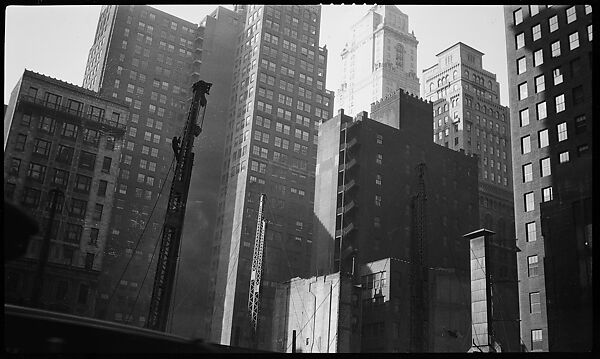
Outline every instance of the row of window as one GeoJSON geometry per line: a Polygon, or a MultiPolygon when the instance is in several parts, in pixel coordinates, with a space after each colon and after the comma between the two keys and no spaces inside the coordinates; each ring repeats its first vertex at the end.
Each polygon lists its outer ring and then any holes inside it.
{"type": "MultiPolygon", "coordinates": [[[[568,139],[568,129],[567,122],[562,122],[556,125],[557,132],[557,142],[561,142],[568,139]]],[[[575,133],[580,134],[585,132],[587,127],[586,122],[586,115],[580,115],[575,118],[575,133]]],[[[538,131],[538,142],[539,148],[543,148],[549,145],[549,140],[548,129],[546,128],[538,131]]],[[[526,154],[531,152],[531,135],[528,135],[521,138],[521,153],[526,154]]]]}
{"type": "MultiPolygon", "coordinates": [[[[571,23],[577,20],[576,7],[572,6],[565,9],[565,13],[566,19],[567,24],[571,23]]],[[[523,7],[513,11],[513,18],[515,27],[523,22],[523,7]]],[[[550,32],[558,30],[558,15],[555,15],[549,19],[550,32]]],[[[530,17],[533,17],[538,14],[540,10],[539,7],[541,5],[529,5],[529,9],[530,17]]],[[[592,13],[592,5],[584,5],[584,11],[586,15],[592,13]]],[[[552,7],[552,5],[547,5],[548,8],[552,7]]]]}

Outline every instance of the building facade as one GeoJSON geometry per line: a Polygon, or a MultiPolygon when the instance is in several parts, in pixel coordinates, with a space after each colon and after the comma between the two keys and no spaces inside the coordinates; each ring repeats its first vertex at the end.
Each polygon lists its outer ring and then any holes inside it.
{"type": "Polygon", "coordinates": [[[269,347],[270,329],[269,313],[273,305],[275,283],[308,274],[312,231],[311,226],[317,132],[320,122],[331,115],[334,95],[325,89],[325,78],[327,50],[319,47],[320,6],[270,6],[247,5],[235,7],[244,19],[244,27],[238,38],[233,71],[233,83],[227,115],[227,133],[225,147],[225,159],[221,168],[221,185],[218,196],[218,211],[212,251],[214,260],[210,267],[214,269],[209,289],[209,299],[213,304],[210,340],[221,344],[247,347],[251,345],[248,309],[248,291],[259,197],[262,192],[267,196],[264,215],[268,220],[265,244],[265,255],[259,324],[262,333],[258,339],[258,348],[269,347]]]}
{"type": "Polygon", "coordinates": [[[477,159],[431,143],[432,104],[399,90],[371,106],[372,120],[365,111],[354,118],[344,115],[342,109],[336,116],[322,124],[320,129],[315,194],[313,254],[311,262],[311,272],[321,275],[338,271],[355,277],[355,284],[362,284],[362,338],[361,351],[427,352],[467,351],[470,346],[469,340],[457,340],[444,334],[447,329],[470,337],[469,304],[469,249],[461,236],[479,226],[477,191],[477,159]],[[389,256],[409,265],[396,276],[402,284],[395,294],[384,295],[372,289],[375,277],[365,279],[360,266],[367,263],[381,261],[389,256]],[[396,308],[397,320],[387,319],[392,314],[380,312],[383,307],[396,308]],[[397,127],[388,126],[390,122],[396,123],[397,127]]]}
{"type": "Polygon", "coordinates": [[[94,316],[99,275],[105,264],[104,250],[110,233],[109,223],[113,210],[118,161],[121,153],[121,143],[129,113],[128,107],[120,101],[100,96],[96,93],[68,83],[26,70],[12,92],[5,121],[4,182],[4,199],[22,206],[40,224],[40,230],[30,241],[25,257],[5,263],[5,302],[30,306],[35,272],[39,266],[42,244],[50,224],[53,202],[57,203],[49,234],[49,251],[40,303],[42,308],[85,316],[94,316]],[[60,191],[60,195],[53,195],[55,189],[60,191]]]}
{"type": "Polygon", "coordinates": [[[482,65],[483,53],[460,42],[437,54],[437,64],[423,71],[423,97],[434,102],[433,107],[434,142],[457,151],[463,150],[468,154],[476,154],[479,160],[480,222],[484,228],[494,231],[497,239],[509,246],[514,243],[514,221],[512,183],[511,147],[509,109],[500,104],[500,87],[496,79],[496,75],[484,69],[482,65]]]}
{"type": "Polygon", "coordinates": [[[417,76],[417,46],[418,42],[413,32],[409,32],[409,20],[407,15],[403,13],[394,5],[376,5],[352,27],[351,38],[342,51],[343,77],[338,93],[335,110],[344,109],[345,113],[353,116],[366,109],[373,103],[400,88],[415,95],[419,96],[419,80],[417,76]]]}
{"type": "Polygon", "coordinates": [[[157,255],[153,254],[160,238],[169,188],[173,154],[170,141],[175,136],[181,136],[188,109],[192,83],[199,80],[202,53],[203,29],[194,24],[147,6],[110,6],[101,7],[95,39],[90,50],[82,86],[103,95],[124,101],[130,106],[131,113],[123,146],[109,236],[106,248],[106,262],[101,276],[96,317],[141,326],[145,325],[155,270],[157,255]]]}
{"type": "Polygon", "coordinates": [[[504,6],[508,66],[515,209],[517,244],[521,251],[518,255],[521,333],[524,346],[531,351],[592,351],[592,218],[591,214],[592,178],[592,46],[593,34],[591,5],[530,5],[532,6],[504,6]]]}

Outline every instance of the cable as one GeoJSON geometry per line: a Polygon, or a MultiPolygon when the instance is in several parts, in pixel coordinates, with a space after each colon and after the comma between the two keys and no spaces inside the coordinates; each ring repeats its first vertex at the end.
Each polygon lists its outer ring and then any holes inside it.
{"type": "MultiPolygon", "coordinates": [[[[114,288],[107,304],[107,308],[109,307],[113,299],[117,289],[127,270],[134,256],[133,254],[138,248],[142,238],[150,221],[146,221],[144,228],[141,233],[133,250],[132,254],[127,263],[118,280],[115,284],[114,288]]],[[[149,216],[149,220],[152,216],[161,196],[166,183],[167,183],[167,179],[170,172],[173,167],[174,157],[173,158],[171,164],[160,189],[157,198],[149,216]]]]}
{"type": "Polygon", "coordinates": [[[161,230],[158,237],[153,250],[150,262],[149,263],[146,272],[142,281],[135,300],[131,310],[128,317],[132,317],[134,311],[136,306],[145,282],[152,266],[152,262],[154,259],[156,253],[156,249],[160,246],[157,245],[159,244],[162,237],[163,230],[161,230]]]}

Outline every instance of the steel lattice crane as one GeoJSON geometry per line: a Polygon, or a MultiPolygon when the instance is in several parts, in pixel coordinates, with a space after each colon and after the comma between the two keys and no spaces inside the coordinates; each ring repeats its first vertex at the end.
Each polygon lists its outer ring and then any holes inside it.
{"type": "Polygon", "coordinates": [[[257,339],[258,319],[261,281],[264,251],[264,242],[267,222],[263,214],[264,202],[266,197],[265,193],[261,193],[258,212],[253,257],[251,269],[250,286],[249,290],[248,309],[250,317],[250,321],[252,332],[253,343],[256,345],[257,339]]]}
{"type": "Polygon", "coordinates": [[[212,84],[200,80],[192,85],[193,95],[183,134],[181,139],[174,137],[172,143],[176,161],[175,167],[162,234],[156,272],[150,304],[147,328],[164,332],[166,328],[173,288],[187,200],[192,170],[194,155],[192,149],[194,140],[201,132],[207,103],[205,95],[209,93],[212,84]],[[198,125],[198,116],[201,107],[202,109],[200,125],[198,125]]]}

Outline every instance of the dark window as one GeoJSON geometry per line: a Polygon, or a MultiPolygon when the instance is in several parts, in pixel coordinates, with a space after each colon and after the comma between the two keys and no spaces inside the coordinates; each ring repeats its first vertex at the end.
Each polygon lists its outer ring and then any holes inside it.
{"type": "Polygon", "coordinates": [[[27,176],[32,179],[43,184],[45,176],[46,172],[46,166],[32,162],[30,162],[28,167],[27,176]]]}
{"type": "Polygon", "coordinates": [[[11,160],[11,162],[9,170],[9,175],[13,175],[18,176],[19,174],[21,162],[21,160],[13,157],[11,160]]]}
{"type": "Polygon", "coordinates": [[[589,151],[589,146],[587,144],[583,144],[583,145],[577,147],[577,150],[578,156],[582,156],[588,153],[589,151]]]}
{"type": "Polygon", "coordinates": [[[73,157],[74,152],[74,148],[72,147],[67,146],[63,145],[59,145],[57,152],[56,161],[58,162],[65,163],[70,165],[73,157]]]}
{"type": "Polygon", "coordinates": [[[575,118],[575,130],[576,134],[580,134],[585,132],[586,130],[586,116],[584,115],[580,115],[575,118]]]}
{"type": "Polygon", "coordinates": [[[99,121],[103,119],[104,117],[104,109],[100,108],[90,105],[90,107],[89,114],[91,119],[95,121],[99,121]]]}
{"type": "Polygon", "coordinates": [[[27,136],[23,134],[17,134],[15,145],[15,150],[18,151],[24,151],[27,138],[27,136]]]}
{"type": "Polygon", "coordinates": [[[89,290],[89,286],[85,284],[81,284],[80,286],[78,298],[78,303],[84,305],[87,303],[88,296],[89,290]]]}
{"type": "Polygon", "coordinates": [[[24,113],[22,116],[20,124],[26,127],[30,127],[31,123],[32,115],[29,113],[24,113]]]}
{"type": "Polygon", "coordinates": [[[97,245],[98,237],[99,233],[99,229],[95,228],[91,228],[90,231],[90,239],[89,244],[96,245],[97,245]]]}
{"type": "Polygon", "coordinates": [[[77,174],[74,189],[74,191],[84,193],[89,193],[91,187],[92,179],[93,178],[86,176],[77,174]]]}
{"type": "Polygon", "coordinates": [[[46,92],[45,101],[47,107],[58,109],[60,106],[62,96],[57,95],[49,92],[46,92]]]}
{"type": "Polygon", "coordinates": [[[102,169],[103,172],[110,172],[111,162],[112,164],[112,159],[111,157],[107,157],[105,156],[103,160],[103,164],[102,169]]]}
{"type": "Polygon", "coordinates": [[[23,190],[23,197],[22,204],[27,207],[34,208],[38,206],[39,204],[40,197],[41,193],[39,190],[27,187],[26,186],[23,190]]]}
{"type": "Polygon", "coordinates": [[[101,220],[103,211],[103,205],[101,204],[96,203],[95,206],[94,213],[92,219],[95,220],[101,220]]]}
{"type": "MultiPolygon", "coordinates": [[[[51,226],[52,226],[50,230],[50,239],[55,240],[57,239],[58,232],[60,224],[61,223],[57,220],[53,220],[51,226]]],[[[49,219],[44,217],[40,223],[41,225],[40,231],[38,233],[44,236],[46,235],[49,223],[49,219]]]]}
{"type": "Polygon", "coordinates": [[[93,253],[87,253],[85,263],[85,269],[88,270],[92,270],[94,261],[94,257],[95,257],[93,253]]]}
{"type": "Polygon", "coordinates": [[[51,142],[36,138],[34,144],[34,148],[33,153],[40,155],[44,157],[48,157],[50,152],[51,144],[51,142]]]}
{"type": "Polygon", "coordinates": [[[114,150],[115,146],[115,138],[112,136],[107,136],[106,138],[106,142],[105,149],[110,151],[114,150]]]}
{"type": "Polygon", "coordinates": [[[87,202],[85,201],[72,198],[71,200],[70,215],[79,218],[84,218],[86,213],[87,202]]]}
{"type": "Polygon", "coordinates": [[[38,93],[38,89],[33,87],[30,87],[28,91],[28,95],[34,98],[36,98],[38,93]]]}
{"type": "Polygon", "coordinates": [[[78,225],[67,223],[64,234],[64,239],[66,242],[75,243],[79,244],[81,233],[82,227],[78,225]]]}
{"type": "Polygon", "coordinates": [[[56,300],[61,301],[65,300],[67,296],[68,292],[68,282],[64,280],[60,280],[57,285],[56,294],[56,300]]]}
{"type": "Polygon", "coordinates": [[[81,115],[83,111],[83,103],[75,100],[69,99],[68,102],[68,110],[69,112],[78,116],[82,116],[81,115]]]}
{"type": "Polygon", "coordinates": [[[97,194],[99,196],[105,197],[103,196],[105,196],[108,182],[104,180],[100,180],[99,183],[97,194]]]}
{"type": "Polygon", "coordinates": [[[572,78],[578,78],[581,73],[581,62],[579,58],[576,58],[570,62],[570,64],[571,74],[572,78]]]}
{"type": "Polygon", "coordinates": [[[56,121],[53,118],[45,116],[41,116],[40,119],[38,127],[42,131],[50,133],[54,133],[56,125],[56,121]]]}
{"type": "Polygon", "coordinates": [[[116,112],[112,112],[111,118],[111,122],[112,120],[116,125],[116,123],[120,123],[120,114],[116,112]]]}
{"type": "Polygon", "coordinates": [[[92,129],[87,129],[87,128],[83,130],[83,141],[94,146],[98,146],[99,139],[101,134],[97,131],[92,129]]]}
{"type": "Polygon", "coordinates": [[[81,151],[80,157],[79,160],[79,168],[82,168],[90,170],[94,170],[95,165],[96,155],[85,151],[81,151]]]}
{"type": "Polygon", "coordinates": [[[6,183],[4,189],[4,198],[8,200],[12,200],[14,196],[14,193],[16,188],[16,184],[12,183],[6,183]]]}
{"type": "Polygon", "coordinates": [[[574,88],[573,88],[572,92],[573,100],[573,104],[576,105],[580,104],[584,102],[584,95],[583,88],[582,86],[578,86],[574,88]]]}
{"type": "Polygon", "coordinates": [[[63,126],[62,130],[61,135],[65,137],[75,139],[77,138],[78,126],[74,124],[68,123],[64,123],[63,126]]]}
{"type": "Polygon", "coordinates": [[[72,263],[74,252],[74,251],[73,247],[66,245],[63,248],[63,257],[65,260],[67,265],[71,265],[72,263]]]}
{"type": "Polygon", "coordinates": [[[52,180],[52,184],[63,187],[66,187],[68,183],[69,177],[69,172],[67,171],[62,170],[58,169],[54,169],[54,174],[52,180]]]}

